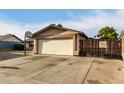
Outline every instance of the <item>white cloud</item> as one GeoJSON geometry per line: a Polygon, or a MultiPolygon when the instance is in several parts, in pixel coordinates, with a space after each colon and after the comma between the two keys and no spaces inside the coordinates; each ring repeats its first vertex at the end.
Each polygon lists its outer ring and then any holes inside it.
{"type": "Polygon", "coordinates": [[[4,21],[2,21],[4,20],[0,21],[0,34],[14,34],[22,38],[25,31],[27,30],[26,27],[20,24],[13,23],[4,21]]]}
{"type": "Polygon", "coordinates": [[[111,26],[115,27],[116,30],[117,28],[117,32],[120,33],[120,32],[124,27],[124,10],[115,10],[115,12],[110,13],[100,10],[95,10],[95,15],[87,16],[83,16],[83,15],[78,18],[74,17],[71,13],[71,16],[69,20],[61,21],[52,21],[50,22],[48,21],[44,23],[36,23],[32,24],[22,23],[16,21],[8,20],[7,18],[1,19],[0,20],[0,34],[14,34],[21,38],[25,37],[24,36],[25,31],[28,31],[35,32],[40,29],[50,24],[51,23],[60,23],[67,27],[72,28],[83,31],[84,32],[89,36],[93,36],[97,34],[98,30],[102,27],[107,26],[111,26]]]}
{"type": "Polygon", "coordinates": [[[115,27],[116,30],[117,28],[117,32],[120,33],[120,32],[124,27],[124,10],[116,10],[115,12],[111,13],[106,12],[98,10],[99,11],[95,11],[95,15],[93,16],[83,16],[79,18],[81,19],[76,20],[72,19],[74,20],[69,20],[65,22],[66,25],[71,27],[76,28],[83,31],[89,35],[92,36],[96,34],[97,34],[98,30],[102,27],[107,26],[111,26],[115,27]]]}
{"type": "Polygon", "coordinates": [[[17,36],[22,39],[24,38],[24,33],[27,31],[35,32],[36,31],[39,29],[40,29],[40,25],[42,29],[43,26],[44,28],[44,23],[43,25],[41,24],[32,24],[20,23],[15,21],[11,21],[6,19],[7,20],[0,20],[0,35],[9,34],[13,34],[17,36]]]}

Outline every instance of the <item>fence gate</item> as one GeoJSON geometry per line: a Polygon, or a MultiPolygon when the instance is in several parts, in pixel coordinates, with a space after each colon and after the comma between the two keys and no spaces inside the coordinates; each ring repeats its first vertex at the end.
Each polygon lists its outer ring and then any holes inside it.
{"type": "Polygon", "coordinates": [[[89,39],[87,40],[80,40],[80,55],[83,56],[90,56],[105,57],[109,57],[120,58],[122,55],[121,50],[122,52],[121,41],[122,40],[116,39],[111,39],[113,40],[107,39],[102,40],[98,39],[89,39]]]}

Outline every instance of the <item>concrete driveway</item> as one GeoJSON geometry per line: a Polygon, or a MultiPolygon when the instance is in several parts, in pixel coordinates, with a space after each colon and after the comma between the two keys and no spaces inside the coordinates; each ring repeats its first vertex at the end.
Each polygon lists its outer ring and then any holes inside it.
{"type": "Polygon", "coordinates": [[[35,83],[46,84],[55,84],[65,84],[63,83],[67,84],[71,83],[74,84],[78,84],[82,83],[82,82],[93,59],[93,58],[84,57],[68,56],[64,56],[40,55],[33,55],[35,56],[31,56],[19,58],[4,61],[0,61],[0,83],[20,83],[30,83],[37,84],[35,83]]]}
{"type": "Polygon", "coordinates": [[[94,59],[95,58],[88,57],[67,56],[62,56],[48,55],[32,55],[34,56],[30,56],[13,59],[4,61],[0,61],[0,83],[7,84],[15,83],[17,84],[21,83],[24,84],[28,83],[35,84],[39,83],[40,84],[81,84],[82,82],[85,84],[109,84],[114,83],[119,84],[123,83],[124,85],[124,62],[114,59],[110,59],[96,58],[89,72],[88,71],[90,66],[94,59]],[[88,72],[87,76],[86,76],[87,71],[88,72]],[[85,77],[85,81],[84,80],[85,77]]]}

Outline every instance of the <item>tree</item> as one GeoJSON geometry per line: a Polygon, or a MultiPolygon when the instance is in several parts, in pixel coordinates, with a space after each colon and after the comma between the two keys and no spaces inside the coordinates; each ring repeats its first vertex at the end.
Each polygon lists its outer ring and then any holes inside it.
{"type": "Polygon", "coordinates": [[[113,39],[117,38],[118,34],[117,34],[115,29],[113,27],[109,27],[108,26],[101,28],[99,31],[97,36],[101,39],[113,39]]]}
{"type": "Polygon", "coordinates": [[[120,36],[118,37],[121,38],[124,36],[124,28],[121,32],[120,36]]]}

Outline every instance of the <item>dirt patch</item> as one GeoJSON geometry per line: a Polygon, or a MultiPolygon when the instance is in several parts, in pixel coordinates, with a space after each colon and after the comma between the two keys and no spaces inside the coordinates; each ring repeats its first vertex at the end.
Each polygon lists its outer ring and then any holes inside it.
{"type": "Polygon", "coordinates": [[[55,66],[58,64],[48,64],[44,67],[48,67],[55,66]]]}
{"type": "Polygon", "coordinates": [[[90,84],[100,84],[103,83],[98,80],[88,80],[86,81],[90,84]]]}
{"type": "Polygon", "coordinates": [[[101,68],[96,68],[97,71],[101,70],[99,69],[101,68]]]}
{"type": "Polygon", "coordinates": [[[103,62],[101,61],[96,60],[94,63],[103,64],[103,62]]]}
{"type": "Polygon", "coordinates": [[[119,66],[118,71],[122,71],[124,68],[124,67],[120,67],[119,66]]]}
{"type": "Polygon", "coordinates": [[[73,65],[73,63],[68,63],[68,65],[73,65]]]}
{"type": "Polygon", "coordinates": [[[54,60],[59,61],[65,61],[69,59],[67,58],[57,58],[54,60]]]}
{"type": "Polygon", "coordinates": [[[34,56],[26,59],[31,60],[36,60],[44,58],[47,58],[49,56],[34,56]]]}

